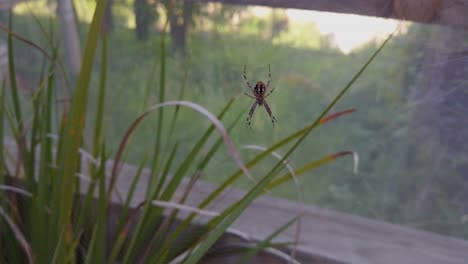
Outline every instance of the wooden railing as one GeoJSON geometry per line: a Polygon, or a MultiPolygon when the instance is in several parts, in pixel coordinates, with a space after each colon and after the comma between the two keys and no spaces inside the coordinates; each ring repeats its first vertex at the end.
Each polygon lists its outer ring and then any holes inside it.
{"type": "MultiPolygon", "coordinates": [[[[337,264],[344,263],[369,264],[466,264],[468,260],[468,241],[440,235],[428,232],[369,219],[328,209],[324,209],[309,205],[304,205],[301,210],[303,214],[300,223],[300,234],[297,258],[303,263],[337,264]]],[[[246,235],[253,240],[263,240],[281,226],[298,214],[298,205],[294,202],[268,196],[263,196],[254,201],[230,228],[246,235]]],[[[122,203],[122,197],[125,199],[137,169],[134,165],[124,164],[121,169],[116,185],[116,191],[112,199],[115,207],[119,207],[122,203]]],[[[215,184],[202,181],[197,181],[187,200],[187,205],[196,206],[215,189],[215,184]]],[[[207,209],[214,211],[220,211],[241,198],[246,192],[236,189],[229,189],[207,209]]],[[[150,170],[144,170],[130,204],[135,207],[144,200],[150,170]]],[[[288,242],[295,241],[297,225],[289,228],[278,237],[277,242],[288,242]]],[[[5,145],[10,152],[10,157],[16,157],[16,144],[10,140],[5,145]]],[[[184,182],[173,199],[178,201],[188,182],[184,182]]],[[[204,224],[209,218],[201,217],[196,220],[195,224],[204,224]]],[[[87,188],[85,180],[82,185],[83,193],[87,188]]],[[[183,218],[187,214],[181,213],[179,217],[183,218]]],[[[106,165],[111,169],[112,161],[106,165]]],[[[9,162],[10,169],[15,165],[9,162]]]]}

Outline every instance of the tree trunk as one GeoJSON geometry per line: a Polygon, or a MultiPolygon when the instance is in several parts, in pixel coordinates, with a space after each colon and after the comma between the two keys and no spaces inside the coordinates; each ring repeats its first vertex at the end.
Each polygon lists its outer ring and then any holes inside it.
{"type": "Polygon", "coordinates": [[[74,13],[73,4],[72,0],[58,0],[58,6],[57,11],[60,22],[63,38],[64,40],[65,56],[72,73],[76,76],[78,75],[80,70],[81,64],[81,60],[80,39],[76,19],[74,13]]]}
{"type": "Polygon", "coordinates": [[[192,21],[194,3],[192,2],[183,1],[181,4],[182,8],[181,12],[173,7],[171,14],[169,15],[170,31],[172,42],[172,54],[180,54],[185,56],[186,52],[186,47],[188,28],[192,21]]]}
{"type": "Polygon", "coordinates": [[[115,0],[108,0],[107,2],[106,9],[103,20],[103,25],[102,27],[105,32],[108,33],[112,32],[114,27],[114,19],[113,15],[112,8],[114,1],[115,0]]]}
{"type": "Polygon", "coordinates": [[[134,3],[134,8],[136,28],[136,36],[138,40],[147,40],[149,35],[149,30],[151,25],[154,20],[155,16],[155,11],[151,9],[155,7],[150,6],[147,0],[135,0],[134,3]]]}
{"type": "Polygon", "coordinates": [[[172,41],[172,53],[174,54],[179,53],[183,55],[185,54],[186,44],[185,33],[186,35],[186,29],[184,23],[178,23],[179,18],[175,15],[170,15],[169,22],[170,20],[170,33],[172,41]]]}

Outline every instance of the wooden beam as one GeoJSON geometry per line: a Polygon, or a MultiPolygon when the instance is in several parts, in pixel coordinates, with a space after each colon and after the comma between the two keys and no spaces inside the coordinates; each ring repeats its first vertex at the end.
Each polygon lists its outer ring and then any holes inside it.
{"type": "Polygon", "coordinates": [[[353,14],[398,19],[431,24],[438,24],[461,28],[468,30],[468,0],[296,0],[292,1],[282,0],[185,0],[187,1],[210,2],[219,2],[224,4],[239,5],[251,5],[264,6],[276,8],[290,8],[321,11],[340,13],[353,14]]]}

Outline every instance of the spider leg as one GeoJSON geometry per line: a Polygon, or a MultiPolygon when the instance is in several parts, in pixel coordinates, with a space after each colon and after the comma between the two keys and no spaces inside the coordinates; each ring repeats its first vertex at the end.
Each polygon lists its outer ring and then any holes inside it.
{"type": "Polygon", "coordinates": [[[265,108],[269,115],[271,119],[273,126],[273,127],[275,126],[275,122],[277,122],[276,118],[272,115],[272,112],[269,106],[265,100],[264,99],[263,105],[264,103],[265,108]]]}
{"type": "Polygon", "coordinates": [[[264,98],[268,97],[274,90],[276,88],[273,87],[271,91],[267,94],[264,96],[264,98]]]}
{"type": "Polygon", "coordinates": [[[244,94],[245,95],[251,98],[255,99],[257,98],[245,92],[243,92],[244,94]]]}
{"type": "Polygon", "coordinates": [[[250,129],[252,129],[251,126],[251,120],[257,105],[257,101],[256,103],[255,101],[251,108],[249,112],[249,114],[246,120],[247,124],[248,125],[250,129]]]}
{"type": "Polygon", "coordinates": [[[246,83],[250,89],[253,94],[255,94],[253,89],[251,85],[247,79],[246,74],[246,65],[244,65],[244,74],[243,76],[246,82],[246,83]]]}
{"type": "Polygon", "coordinates": [[[268,79],[266,87],[268,90],[270,83],[271,75],[271,71],[270,64],[269,65],[269,72],[268,79]]]}

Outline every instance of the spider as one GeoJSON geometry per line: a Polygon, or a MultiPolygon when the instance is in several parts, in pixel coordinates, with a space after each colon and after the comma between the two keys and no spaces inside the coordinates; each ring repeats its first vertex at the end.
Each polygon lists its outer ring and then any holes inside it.
{"type": "Polygon", "coordinates": [[[269,85],[270,85],[271,74],[270,63],[269,66],[269,70],[268,81],[266,85],[261,81],[258,81],[253,89],[246,76],[246,65],[244,65],[244,74],[243,76],[250,90],[254,96],[244,92],[245,95],[251,98],[255,99],[255,101],[250,109],[249,114],[246,120],[247,124],[251,128],[251,120],[257,105],[261,106],[264,105],[266,110],[270,117],[274,128],[276,122],[277,122],[276,118],[272,114],[271,110],[265,99],[267,97],[274,91],[274,87],[268,94],[269,85]]]}

